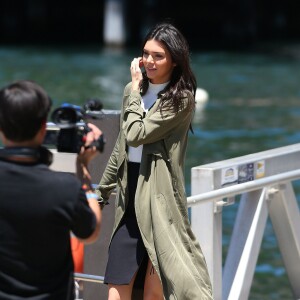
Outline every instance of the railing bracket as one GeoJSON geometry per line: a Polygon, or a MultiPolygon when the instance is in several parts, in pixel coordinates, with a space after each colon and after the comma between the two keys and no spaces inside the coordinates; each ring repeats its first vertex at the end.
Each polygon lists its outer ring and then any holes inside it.
{"type": "Polygon", "coordinates": [[[223,198],[222,200],[218,201],[215,202],[214,213],[218,213],[222,212],[222,210],[223,206],[227,206],[231,205],[235,203],[235,197],[233,196],[234,197],[223,198]]]}
{"type": "Polygon", "coordinates": [[[270,188],[267,188],[266,196],[266,200],[269,201],[271,201],[273,198],[275,194],[279,192],[279,188],[272,187],[268,187],[270,188]]]}

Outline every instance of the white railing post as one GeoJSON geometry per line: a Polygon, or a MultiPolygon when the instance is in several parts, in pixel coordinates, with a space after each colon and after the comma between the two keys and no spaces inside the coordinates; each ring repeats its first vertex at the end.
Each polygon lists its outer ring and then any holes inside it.
{"type": "Polygon", "coordinates": [[[273,196],[269,202],[269,211],[270,217],[278,243],[290,283],[291,284],[295,299],[300,299],[300,216],[298,204],[293,189],[292,185],[289,181],[289,183],[278,185],[277,193],[274,193],[273,196]]]}
{"type": "Polygon", "coordinates": [[[199,241],[207,261],[208,269],[213,285],[214,299],[237,299],[246,300],[249,294],[253,276],[267,218],[269,212],[278,239],[280,248],[295,297],[300,299],[300,217],[298,205],[291,188],[287,188],[282,191],[282,186],[291,185],[291,181],[300,179],[300,143],[292,145],[273,149],[200,166],[192,167],[192,196],[188,197],[188,204],[191,209],[191,222],[194,233],[199,241]],[[235,227],[222,279],[222,207],[231,204],[235,196],[243,194],[235,227]],[[277,189],[279,185],[280,197],[277,189]]]}
{"type": "Polygon", "coordinates": [[[243,196],[240,203],[238,214],[236,220],[224,269],[223,282],[223,300],[243,300],[248,299],[251,287],[257,261],[267,219],[268,214],[266,202],[266,195],[267,187],[266,189],[245,194],[243,196]]]}
{"type": "MultiPolygon", "coordinates": [[[[215,300],[221,299],[222,285],[222,210],[216,212],[216,206],[214,201],[210,201],[197,206],[193,206],[191,210],[191,225],[196,237],[199,242],[205,257],[207,264],[210,277],[212,282],[214,297],[215,300]]],[[[193,196],[204,192],[203,187],[211,187],[211,184],[203,185],[203,178],[200,179],[199,169],[192,169],[192,182],[191,191],[193,196]]],[[[207,178],[208,182],[210,177],[207,178]]]]}

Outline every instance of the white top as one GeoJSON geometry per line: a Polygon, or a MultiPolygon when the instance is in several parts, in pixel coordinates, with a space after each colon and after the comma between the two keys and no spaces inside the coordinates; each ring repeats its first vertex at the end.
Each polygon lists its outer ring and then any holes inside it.
{"type": "MultiPolygon", "coordinates": [[[[147,91],[144,96],[142,96],[141,102],[141,106],[146,113],[147,113],[150,107],[154,104],[157,99],[157,94],[164,89],[169,82],[168,82],[161,84],[153,84],[149,81],[149,86],[147,91]]],[[[128,158],[130,162],[135,162],[140,163],[141,161],[142,152],[143,148],[143,145],[141,145],[137,147],[133,147],[129,146],[128,149],[128,158]]]]}

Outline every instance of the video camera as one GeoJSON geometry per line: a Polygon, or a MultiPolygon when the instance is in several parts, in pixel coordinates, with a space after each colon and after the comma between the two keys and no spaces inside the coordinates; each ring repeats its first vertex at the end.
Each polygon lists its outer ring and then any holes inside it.
{"type": "MultiPolygon", "coordinates": [[[[47,124],[47,130],[43,145],[47,147],[55,146],[58,152],[79,153],[81,148],[85,142],[85,136],[90,130],[85,121],[89,117],[94,119],[101,117],[102,104],[97,100],[89,99],[83,107],[67,103],[62,104],[62,105],[54,110],[51,115],[51,119],[53,123],[49,122],[47,124]]],[[[105,143],[105,139],[102,133],[99,139],[92,143],[91,146],[96,146],[98,151],[103,152],[105,143]]]]}

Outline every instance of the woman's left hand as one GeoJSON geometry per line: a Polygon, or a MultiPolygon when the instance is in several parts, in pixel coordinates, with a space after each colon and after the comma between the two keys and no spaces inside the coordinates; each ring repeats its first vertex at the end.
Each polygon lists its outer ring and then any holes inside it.
{"type": "Polygon", "coordinates": [[[139,91],[140,86],[143,78],[141,69],[140,68],[140,62],[142,58],[140,57],[136,58],[135,57],[131,63],[130,72],[131,70],[132,84],[132,90],[139,91]]]}

